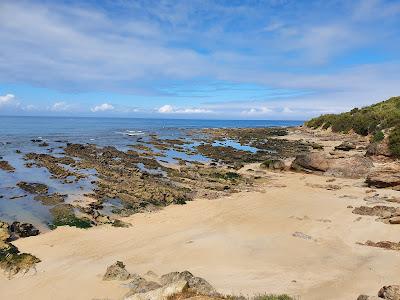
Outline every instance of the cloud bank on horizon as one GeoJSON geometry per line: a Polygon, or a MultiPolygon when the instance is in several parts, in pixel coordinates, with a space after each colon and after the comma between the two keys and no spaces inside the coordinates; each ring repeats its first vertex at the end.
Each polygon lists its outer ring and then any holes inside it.
{"type": "Polygon", "coordinates": [[[135,117],[287,119],[304,119],[324,113],[345,111],[353,107],[366,105],[400,94],[400,2],[395,0],[320,1],[270,0],[261,1],[199,0],[175,1],[130,1],[114,0],[92,1],[20,1],[2,0],[0,4],[0,114],[29,115],[93,115],[135,117]]]}

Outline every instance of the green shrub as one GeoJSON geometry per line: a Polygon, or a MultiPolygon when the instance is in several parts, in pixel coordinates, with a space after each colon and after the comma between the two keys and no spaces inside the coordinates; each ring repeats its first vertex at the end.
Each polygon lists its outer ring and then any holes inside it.
{"type": "Polygon", "coordinates": [[[331,114],[321,115],[320,117],[314,118],[304,124],[311,128],[320,128],[327,129],[331,127],[333,132],[341,132],[345,133],[353,129],[357,134],[364,135],[373,134],[379,130],[389,128],[396,126],[400,126],[400,97],[393,97],[385,101],[366,107],[353,109],[349,112],[335,115],[331,114]]]}
{"type": "Polygon", "coordinates": [[[371,142],[375,142],[376,143],[381,142],[384,138],[385,137],[383,132],[381,130],[377,130],[379,131],[376,131],[372,137],[371,142]]]}
{"type": "Polygon", "coordinates": [[[398,126],[390,132],[389,139],[389,148],[394,157],[400,157],[400,126],[398,126]]]}

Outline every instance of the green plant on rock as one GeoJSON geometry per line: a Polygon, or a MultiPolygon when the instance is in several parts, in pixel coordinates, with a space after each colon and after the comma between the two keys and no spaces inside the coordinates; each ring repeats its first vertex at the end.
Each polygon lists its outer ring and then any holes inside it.
{"type": "Polygon", "coordinates": [[[72,205],[66,204],[61,204],[54,207],[50,210],[50,211],[53,217],[53,223],[49,226],[53,229],[54,229],[59,226],[69,226],[81,228],[87,228],[92,227],[91,221],[89,219],[85,218],[79,218],[75,215],[74,210],[72,205]]]}
{"type": "Polygon", "coordinates": [[[389,148],[393,156],[400,158],[400,126],[398,126],[392,130],[389,135],[389,148]]]}
{"type": "Polygon", "coordinates": [[[371,142],[376,143],[377,143],[381,142],[384,138],[385,137],[383,132],[380,130],[379,130],[375,132],[371,139],[371,142]]]}
{"type": "Polygon", "coordinates": [[[379,130],[389,128],[400,125],[400,97],[393,97],[389,99],[367,107],[353,109],[349,112],[335,115],[331,114],[322,115],[319,117],[314,118],[305,123],[305,125],[311,128],[321,128],[325,129],[332,128],[332,131],[346,133],[352,130],[358,134],[363,135],[373,134],[379,130]]]}

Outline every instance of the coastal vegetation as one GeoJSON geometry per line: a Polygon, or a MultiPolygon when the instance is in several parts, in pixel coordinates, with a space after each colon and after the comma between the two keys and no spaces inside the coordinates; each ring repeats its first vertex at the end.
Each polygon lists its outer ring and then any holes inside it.
{"type": "Polygon", "coordinates": [[[312,119],[305,123],[306,126],[315,129],[319,128],[326,129],[330,128],[334,132],[347,133],[352,131],[360,135],[366,136],[370,135],[372,143],[378,143],[384,140],[385,136],[384,132],[388,132],[389,144],[389,148],[394,157],[400,157],[400,98],[399,96],[362,108],[355,108],[350,111],[339,114],[326,114],[312,119]]]}

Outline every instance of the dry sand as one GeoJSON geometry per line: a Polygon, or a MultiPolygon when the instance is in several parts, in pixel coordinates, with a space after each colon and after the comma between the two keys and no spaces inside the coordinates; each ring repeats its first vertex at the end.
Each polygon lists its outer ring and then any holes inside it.
{"type": "MultiPolygon", "coordinates": [[[[366,188],[362,187],[361,180],[338,179],[333,183],[344,187],[334,192],[310,185],[315,184],[326,185],[327,177],[286,172],[267,174],[272,177],[260,192],[244,192],[216,200],[200,199],[182,206],[171,206],[159,212],[135,215],[125,220],[134,224],[129,228],[117,228],[103,226],[86,230],[64,227],[42,235],[19,240],[14,243],[22,251],[32,253],[43,261],[37,265],[37,275],[30,274],[10,280],[0,277],[0,299],[121,299],[128,290],[122,282],[105,282],[101,279],[107,266],[121,259],[130,272],[144,273],[150,270],[162,274],[172,271],[189,270],[196,275],[205,278],[221,292],[249,295],[262,292],[285,293],[304,299],[355,299],[362,293],[375,295],[382,285],[398,283],[400,276],[400,257],[399,252],[358,245],[357,242],[390,240],[399,241],[399,225],[387,225],[366,216],[357,221],[359,216],[351,213],[349,206],[365,205],[366,188]],[[296,231],[312,237],[308,239],[293,236],[296,231]]],[[[385,191],[380,194],[400,193],[392,191],[385,191]]]]}

